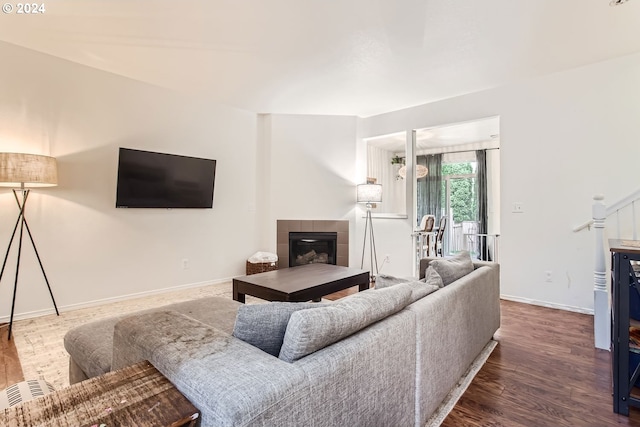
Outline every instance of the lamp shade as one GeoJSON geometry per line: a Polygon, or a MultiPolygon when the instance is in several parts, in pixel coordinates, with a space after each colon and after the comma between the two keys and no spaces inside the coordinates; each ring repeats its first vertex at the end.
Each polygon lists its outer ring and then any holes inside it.
{"type": "MultiPolygon", "coordinates": [[[[422,165],[416,165],[416,178],[419,179],[424,177],[427,176],[428,172],[428,168],[422,165]]],[[[399,176],[404,179],[406,178],[406,166],[403,166],[399,169],[398,174],[399,176]]]]}
{"type": "Polygon", "coordinates": [[[57,166],[56,159],[52,157],[32,154],[12,153],[0,153],[0,186],[9,187],[39,187],[56,186],[58,182],[57,175],[57,166]]]}
{"type": "Polygon", "coordinates": [[[357,203],[378,203],[382,202],[382,184],[361,184],[357,186],[357,203]]]}

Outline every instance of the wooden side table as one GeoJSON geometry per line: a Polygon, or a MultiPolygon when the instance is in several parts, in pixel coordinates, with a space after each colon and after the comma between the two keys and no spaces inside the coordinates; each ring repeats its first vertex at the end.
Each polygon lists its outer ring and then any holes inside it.
{"type": "Polygon", "coordinates": [[[83,381],[44,396],[4,410],[0,415],[0,425],[10,427],[44,426],[59,427],[76,426],[88,427],[104,425],[108,427],[123,426],[196,426],[200,416],[199,412],[150,362],[144,361],[132,366],[83,381]]]}

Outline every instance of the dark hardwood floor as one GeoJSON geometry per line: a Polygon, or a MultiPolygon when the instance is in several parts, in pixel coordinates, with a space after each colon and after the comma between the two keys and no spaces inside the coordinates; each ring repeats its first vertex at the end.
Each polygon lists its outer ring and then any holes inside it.
{"type": "Polygon", "coordinates": [[[442,426],[447,427],[473,426],[536,427],[578,426],[601,427],[618,425],[631,426],[640,426],[640,410],[632,408],[629,417],[614,414],[612,409],[610,352],[594,349],[592,316],[507,301],[501,301],[502,323],[495,337],[499,344],[442,426]]]}
{"type": "MultiPolygon", "coordinates": [[[[499,344],[451,413],[443,423],[442,427],[546,427],[569,426],[601,427],[618,425],[629,426],[640,426],[640,410],[632,408],[629,418],[612,412],[610,353],[593,348],[593,320],[592,316],[507,301],[501,301],[502,325],[496,336],[499,344]]],[[[0,389],[22,380],[22,372],[13,342],[6,339],[7,327],[2,324],[0,331],[0,389]]],[[[336,299],[357,291],[357,287],[326,297],[336,299]]]]}
{"type": "Polygon", "coordinates": [[[7,339],[8,329],[8,324],[0,324],[0,390],[23,380],[23,374],[16,349],[14,342],[7,339]]]}
{"type": "MultiPolygon", "coordinates": [[[[501,305],[501,327],[495,336],[499,344],[458,403],[443,423],[442,427],[557,427],[564,426],[579,427],[640,426],[640,410],[632,408],[629,417],[613,414],[610,352],[594,349],[593,316],[502,300],[501,305]]],[[[353,288],[328,297],[334,299],[355,292],[353,288]]]]}

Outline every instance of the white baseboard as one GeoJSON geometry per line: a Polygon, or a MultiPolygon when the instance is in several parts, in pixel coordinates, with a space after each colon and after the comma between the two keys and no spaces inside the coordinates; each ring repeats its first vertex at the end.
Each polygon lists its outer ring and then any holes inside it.
{"type": "MultiPolygon", "coordinates": [[[[232,278],[221,279],[181,285],[161,289],[157,290],[153,290],[96,300],[80,303],[62,306],[58,306],[59,313],[75,310],[99,306],[111,303],[148,296],[157,295],[190,288],[194,288],[223,283],[227,282],[231,282],[232,278]]],[[[52,314],[56,314],[53,306],[46,309],[14,314],[14,321],[23,320],[52,314]]],[[[0,323],[8,323],[10,319],[10,315],[0,316],[0,323]]]]}
{"type": "MultiPolygon", "coordinates": [[[[233,279],[231,278],[180,285],[172,287],[130,294],[75,304],[72,304],[58,307],[59,312],[64,312],[81,309],[99,306],[111,303],[137,298],[166,293],[174,291],[229,282],[233,279]]],[[[501,294],[500,298],[506,300],[557,309],[585,314],[593,315],[595,310],[541,301],[519,297],[501,294]]],[[[55,314],[55,310],[52,306],[51,308],[16,314],[14,316],[14,321],[55,314]]],[[[5,316],[0,316],[0,323],[10,322],[10,315],[5,316]]]]}
{"type": "Polygon", "coordinates": [[[594,313],[594,309],[590,309],[548,302],[519,297],[501,294],[500,298],[505,300],[523,303],[545,307],[550,308],[557,309],[574,312],[591,315],[595,314],[594,313]]]}

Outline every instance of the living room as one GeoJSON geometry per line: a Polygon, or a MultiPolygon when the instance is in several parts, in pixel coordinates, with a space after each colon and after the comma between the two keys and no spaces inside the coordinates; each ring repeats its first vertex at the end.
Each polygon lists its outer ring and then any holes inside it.
{"type": "MultiPolygon", "coordinates": [[[[159,88],[3,43],[2,57],[15,58],[0,70],[3,79],[13,83],[4,89],[2,134],[4,150],[51,154],[59,160],[59,186],[34,193],[28,215],[60,305],[65,308],[182,285],[226,280],[243,272],[245,260],[257,250],[275,251],[275,228],[277,219],[350,219],[351,261],[358,259],[364,212],[355,203],[355,184],[364,181],[364,137],[500,115],[501,123],[501,234],[502,294],[524,300],[584,311],[592,310],[593,235],[572,232],[572,227],[589,219],[593,194],[604,193],[607,202],[617,200],[636,190],[625,171],[633,169],[637,89],[636,72],[640,57],[634,54],[502,87],[372,117],[327,116],[274,114],[262,115],[187,98],[159,88]],[[114,208],[118,146],[213,158],[219,163],[212,211],[154,211],[118,210],[114,208]],[[515,202],[523,202],[524,214],[512,214],[510,207],[515,202]],[[545,282],[544,271],[555,272],[552,282],[545,282]],[[183,270],[181,260],[189,259],[189,269],[183,270]]],[[[380,219],[375,222],[378,251],[394,255],[384,272],[395,275],[411,274],[411,235],[416,219],[380,219]]],[[[25,263],[20,286],[16,307],[17,318],[51,311],[49,296],[42,291],[41,272],[25,263]]],[[[5,218],[16,216],[12,193],[5,192],[0,207],[5,218]]],[[[0,291],[3,301],[10,300],[11,288],[4,285],[0,291]]],[[[6,226],[1,237],[8,242],[12,230],[6,226]]]]}
{"type": "MultiPolygon", "coordinates": [[[[247,110],[214,102],[204,95],[183,93],[120,75],[114,66],[108,72],[24,47],[3,31],[0,44],[2,95],[0,99],[0,142],[2,150],[52,155],[58,160],[59,186],[32,192],[26,214],[60,309],[68,310],[186,286],[225,282],[244,273],[246,259],[258,250],[275,252],[277,219],[347,219],[350,223],[350,264],[358,266],[365,212],[355,202],[355,186],[365,180],[365,139],[376,136],[500,116],[501,218],[500,235],[501,292],[504,298],[587,313],[593,313],[593,235],[589,232],[573,233],[573,227],[591,218],[592,195],[602,193],[607,204],[638,190],[631,174],[640,150],[636,121],[640,114],[640,47],[628,21],[640,14],[637,1],[615,8],[603,1],[596,22],[607,22],[592,35],[606,37],[610,44],[594,46],[594,54],[549,70],[544,63],[534,63],[514,81],[477,88],[471,93],[452,91],[448,98],[364,116],[352,114],[290,114],[247,110]],[[115,208],[117,158],[119,146],[217,159],[214,205],[212,210],[128,210],[115,208]],[[618,26],[630,31],[620,47],[605,34],[618,26]],[[524,213],[512,213],[513,203],[522,203],[524,213]],[[551,281],[546,280],[545,271],[552,271],[551,281]]],[[[375,219],[378,253],[392,254],[392,262],[384,266],[384,273],[399,276],[410,275],[413,249],[410,237],[417,219],[410,214],[405,219],[375,219]]],[[[54,312],[34,256],[25,249],[16,302],[16,320],[54,312]]],[[[11,191],[0,192],[0,212],[6,223],[0,230],[0,241],[8,243],[17,211],[11,191]]],[[[12,288],[9,283],[15,271],[11,261],[0,288],[1,320],[8,321],[12,288]]],[[[298,97],[305,97],[305,88],[293,87],[298,97]]],[[[590,42],[574,39],[575,47],[590,42]]]]}

